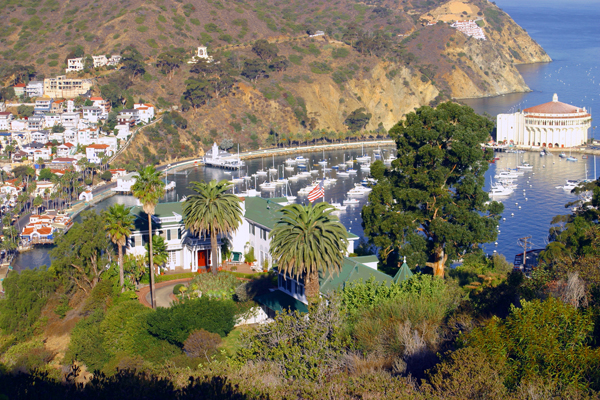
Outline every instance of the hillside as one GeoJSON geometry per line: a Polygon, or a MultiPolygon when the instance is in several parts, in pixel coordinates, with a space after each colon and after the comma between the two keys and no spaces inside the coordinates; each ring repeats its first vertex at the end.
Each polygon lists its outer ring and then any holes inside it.
{"type": "Polygon", "coordinates": [[[5,86],[16,79],[7,65],[33,65],[38,77],[64,74],[65,59],[77,55],[116,54],[134,45],[143,59],[145,72],[140,75],[111,71],[91,71],[80,76],[96,77],[95,93],[106,95],[108,86],[112,84],[116,106],[130,99],[150,101],[162,108],[173,106],[184,109],[183,115],[188,121],[185,129],[172,130],[157,128],[153,135],[140,135],[123,160],[141,162],[162,162],[196,153],[216,140],[228,138],[245,147],[257,147],[268,141],[305,140],[307,133],[318,131],[329,138],[347,130],[346,118],[358,109],[372,116],[360,127],[368,131],[389,128],[407,112],[420,105],[436,103],[445,99],[489,96],[529,90],[516,68],[516,64],[551,61],[545,52],[508,15],[486,0],[421,1],[405,0],[401,3],[384,0],[360,2],[341,0],[333,4],[319,2],[240,1],[225,3],[217,0],[181,1],[159,0],[153,1],[129,0],[117,2],[4,0],[0,41],[5,86]],[[192,83],[222,82],[226,75],[225,91],[211,93],[193,107],[181,98],[192,83]],[[187,63],[199,45],[205,45],[218,62],[217,70],[191,72],[187,63]],[[439,21],[453,21],[459,19],[479,19],[488,41],[475,40],[439,21]],[[160,56],[170,52],[183,55],[172,73],[156,66],[160,56]],[[274,47],[274,57],[261,58],[253,48],[260,39],[267,39],[274,47]],[[260,62],[264,64],[256,77],[246,72],[260,62]],[[324,30],[327,35],[311,38],[306,33],[324,30]]]}

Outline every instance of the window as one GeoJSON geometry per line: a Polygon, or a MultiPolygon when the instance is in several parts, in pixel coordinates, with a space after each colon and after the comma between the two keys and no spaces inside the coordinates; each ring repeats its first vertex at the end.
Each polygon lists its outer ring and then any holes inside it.
{"type": "Polygon", "coordinates": [[[169,230],[171,229],[167,230],[166,240],[171,240],[171,230],[169,230]]]}
{"type": "Polygon", "coordinates": [[[296,294],[300,295],[298,296],[303,296],[304,294],[304,286],[300,284],[296,284],[296,294]]]}
{"type": "Polygon", "coordinates": [[[130,245],[132,248],[136,246],[136,243],[135,236],[131,236],[130,241],[130,245]]]}
{"type": "Polygon", "coordinates": [[[255,225],[250,224],[249,226],[250,234],[255,235],[255,225]]]}
{"type": "Polygon", "coordinates": [[[291,293],[292,293],[292,281],[291,279],[287,279],[286,282],[286,290],[291,293]]]}
{"type": "Polygon", "coordinates": [[[177,238],[180,239],[181,239],[181,230],[179,229],[177,229],[177,238]]]}

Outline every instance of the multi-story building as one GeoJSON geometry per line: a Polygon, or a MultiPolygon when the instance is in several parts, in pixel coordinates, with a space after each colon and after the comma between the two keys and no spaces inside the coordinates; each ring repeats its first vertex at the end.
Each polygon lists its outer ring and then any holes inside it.
{"type": "Polygon", "coordinates": [[[107,57],[105,55],[101,55],[99,56],[92,56],[94,69],[95,68],[98,68],[107,65],[108,61],[107,57]]]}
{"type": "Polygon", "coordinates": [[[98,107],[102,109],[103,117],[104,118],[106,118],[111,110],[111,108],[110,101],[106,100],[101,97],[91,97],[90,99],[93,103],[93,107],[98,107]]]}
{"type": "Polygon", "coordinates": [[[30,117],[29,117],[27,121],[27,129],[30,130],[42,130],[44,127],[45,119],[43,115],[35,115],[30,117]]]}
{"type": "Polygon", "coordinates": [[[26,88],[26,84],[22,83],[20,83],[13,86],[13,89],[15,93],[15,96],[19,97],[23,97],[25,94],[26,88]]]}
{"type": "Polygon", "coordinates": [[[37,113],[42,112],[40,113],[50,112],[52,107],[53,100],[50,98],[45,96],[40,98],[36,99],[35,103],[34,110],[37,113]]]}
{"type": "Polygon", "coordinates": [[[141,122],[140,118],[140,114],[138,110],[134,109],[124,109],[117,114],[117,120],[119,124],[127,124],[131,127],[133,127],[141,122]]]}
{"type": "Polygon", "coordinates": [[[91,123],[97,123],[99,119],[103,118],[103,113],[101,108],[93,106],[85,106],[83,107],[82,108],[82,115],[83,119],[91,123]]]}
{"type": "Polygon", "coordinates": [[[30,81],[26,86],[25,90],[25,94],[29,97],[31,98],[43,96],[44,92],[44,86],[42,81],[30,81]]]}
{"type": "Polygon", "coordinates": [[[45,95],[54,98],[73,98],[88,93],[92,86],[92,81],[88,79],[78,79],[68,78],[64,76],[58,76],[54,78],[46,78],[44,81],[44,91],[45,95]]]}
{"type": "Polygon", "coordinates": [[[69,112],[65,112],[60,115],[61,121],[62,126],[67,129],[77,129],[79,122],[80,117],[79,113],[69,112]]]}
{"type": "Polygon", "coordinates": [[[7,131],[11,129],[11,122],[13,119],[13,114],[9,112],[0,112],[0,130],[5,131],[7,131]]]}
{"type": "Polygon", "coordinates": [[[114,153],[110,150],[109,145],[105,144],[92,144],[86,147],[86,157],[90,163],[94,163],[98,164],[102,162],[102,156],[110,156],[114,153]]]}
{"type": "Polygon", "coordinates": [[[82,57],[78,58],[68,59],[67,62],[68,64],[66,69],[66,73],[82,71],[84,68],[84,59],[82,57]]]}
{"type": "Polygon", "coordinates": [[[134,109],[138,110],[139,114],[140,121],[146,123],[150,122],[154,117],[155,113],[155,109],[153,105],[151,104],[145,104],[138,103],[134,104],[134,109]]]}
{"type": "Polygon", "coordinates": [[[46,112],[48,113],[44,113],[45,125],[45,127],[50,128],[56,125],[60,125],[61,124],[61,120],[60,115],[54,113],[46,112]]]}

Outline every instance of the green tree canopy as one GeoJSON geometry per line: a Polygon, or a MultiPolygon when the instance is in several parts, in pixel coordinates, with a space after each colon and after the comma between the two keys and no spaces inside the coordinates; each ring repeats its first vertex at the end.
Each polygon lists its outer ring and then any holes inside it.
{"type": "Polygon", "coordinates": [[[484,174],[493,155],[491,151],[482,151],[481,144],[487,142],[493,124],[489,120],[476,114],[468,107],[449,102],[440,105],[435,109],[425,106],[407,115],[406,120],[398,123],[389,131],[397,146],[397,158],[388,169],[379,160],[371,166],[372,175],[378,182],[369,196],[369,204],[363,208],[362,214],[365,233],[379,250],[381,260],[387,260],[391,252],[400,252],[408,257],[410,264],[428,265],[432,267],[436,275],[443,276],[446,259],[455,260],[481,243],[492,242],[497,236],[496,226],[504,206],[496,202],[488,203],[489,196],[483,189],[485,181],[484,174]]]}
{"type": "Polygon", "coordinates": [[[185,56],[185,49],[181,48],[176,48],[159,54],[157,61],[157,67],[171,80],[176,70],[183,64],[185,56]]]}
{"type": "Polygon", "coordinates": [[[252,47],[252,51],[257,54],[257,56],[266,61],[270,61],[277,57],[278,49],[275,44],[270,44],[267,40],[263,39],[258,39],[252,47]]]}
{"type": "Polygon", "coordinates": [[[142,55],[134,45],[130,45],[121,50],[121,63],[124,69],[129,72],[132,78],[134,78],[139,75],[143,75],[145,72],[145,66],[144,59],[142,55]]]}
{"type": "Polygon", "coordinates": [[[105,232],[105,222],[103,216],[90,211],[82,214],[82,223],[76,223],[64,234],[60,234],[55,240],[55,248],[51,250],[50,254],[52,258],[52,268],[61,278],[71,280],[82,290],[87,294],[95,287],[109,264],[112,254],[112,245],[107,235],[98,233],[105,232]]]}
{"type": "Polygon", "coordinates": [[[305,277],[306,297],[315,300],[319,295],[319,273],[329,275],[340,270],[348,246],[347,231],[336,216],[331,213],[336,210],[327,203],[321,202],[314,206],[293,204],[283,207],[281,211],[283,215],[269,235],[271,240],[270,251],[281,272],[297,277],[305,277]]]}
{"type": "Polygon", "coordinates": [[[34,111],[34,107],[31,106],[21,105],[17,107],[17,111],[19,115],[26,117],[30,117],[33,115],[34,111]]]}
{"type": "Polygon", "coordinates": [[[38,177],[39,180],[50,180],[57,176],[51,172],[50,168],[43,168],[40,172],[39,176],[38,177]]]}
{"type": "Polygon", "coordinates": [[[346,119],[345,118],[344,124],[347,125],[350,131],[355,132],[364,129],[369,122],[372,116],[372,114],[366,112],[365,108],[359,108],[350,113],[346,119]]]}
{"type": "Polygon", "coordinates": [[[103,217],[105,221],[104,228],[110,239],[118,248],[119,278],[119,282],[122,289],[124,288],[124,277],[123,254],[123,247],[126,246],[128,237],[130,236],[134,227],[134,218],[130,211],[130,208],[126,208],[123,204],[115,204],[103,212],[103,217]]]}

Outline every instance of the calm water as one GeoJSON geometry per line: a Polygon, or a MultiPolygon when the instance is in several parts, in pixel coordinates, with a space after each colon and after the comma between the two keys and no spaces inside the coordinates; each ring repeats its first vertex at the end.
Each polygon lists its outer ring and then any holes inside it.
{"type": "MultiPolygon", "coordinates": [[[[487,112],[494,116],[500,113],[507,113],[551,101],[553,93],[557,93],[560,101],[587,108],[593,115],[600,110],[600,72],[598,66],[600,56],[600,0],[559,1],[555,0],[496,0],[498,4],[543,47],[554,61],[549,63],[518,66],[532,92],[483,99],[463,100],[480,113],[487,112]]],[[[564,184],[565,179],[585,178],[586,168],[591,179],[594,175],[593,158],[572,163],[560,160],[557,156],[541,158],[538,153],[521,154],[500,154],[501,159],[486,174],[488,187],[497,167],[514,167],[524,160],[534,165],[535,169],[518,179],[519,187],[511,196],[501,199],[505,205],[504,221],[500,223],[498,245],[489,244],[484,247],[490,254],[495,250],[511,261],[519,250],[517,238],[531,235],[535,247],[544,247],[552,216],[568,213],[564,206],[567,202],[575,200],[575,196],[554,187],[564,184]]],[[[223,170],[198,167],[189,171],[189,175],[177,175],[168,177],[177,181],[177,191],[167,195],[164,201],[175,201],[190,192],[187,188],[191,181],[229,178],[223,170]]],[[[355,177],[341,178],[336,185],[326,190],[326,200],[342,201],[347,191],[364,176],[360,170],[355,177]]],[[[20,256],[14,269],[32,268],[50,262],[46,249],[37,249],[20,256]]],[[[351,232],[362,236],[360,209],[366,202],[365,196],[359,205],[339,214],[340,218],[351,232]]],[[[118,202],[134,206],[135,200],[128,196],[115,196],[97,205],[98,211],[118,202]]],[[[326,156],[335,164],[341,163],[344,152],[326,152],[326,156]]],[[[290,184],[293,193],[308,184],[310,180],[302,180],[290,184]]],[[[250,173],[262,167],[262,160],[251,160],[248,164],[250,173]]],[[[322,153],[314,153],[309,156],[315,164],[322,157],[322,153]]],[[[347,157],[356,157],[361,151],[345,151],[347,157]]],[[[263,197],[280,196],[279,192],[263,192],[263,197]]],[[[595,133],[593,121],[590,136],[600,139],[600,132],[595,133]]],[[[272,159],[264,159],[265,169],[272,165],[272,159]]],[[[275,157],[275,165],[281,165],[284,159],[275,157]]],[[[237,189],[245,189],[240,184],[237,189]]]]}
{"type": "MultiPolygon", "coordinates": [[[[487,112],[494,116],[500,113],[508,113],[551,101],[553,93],[557,93],[559,101],[586,108],[594,114],[600,111],[600,72],[598,68],[600,57],[600,1],[564,0],[531,0],[527,1],[515,0],[499,0],[495,2],[504,10],[542,46],[554,61],[549,63],[522,65],[518,67],[532,92],[521,94],[512,94],[492,98],[463,100],[480,113],[487,112]]],[[[589,136],[600,139],[600,132],[594,132],[594,126],[598,124],[594,122],[589,136]]]]}

